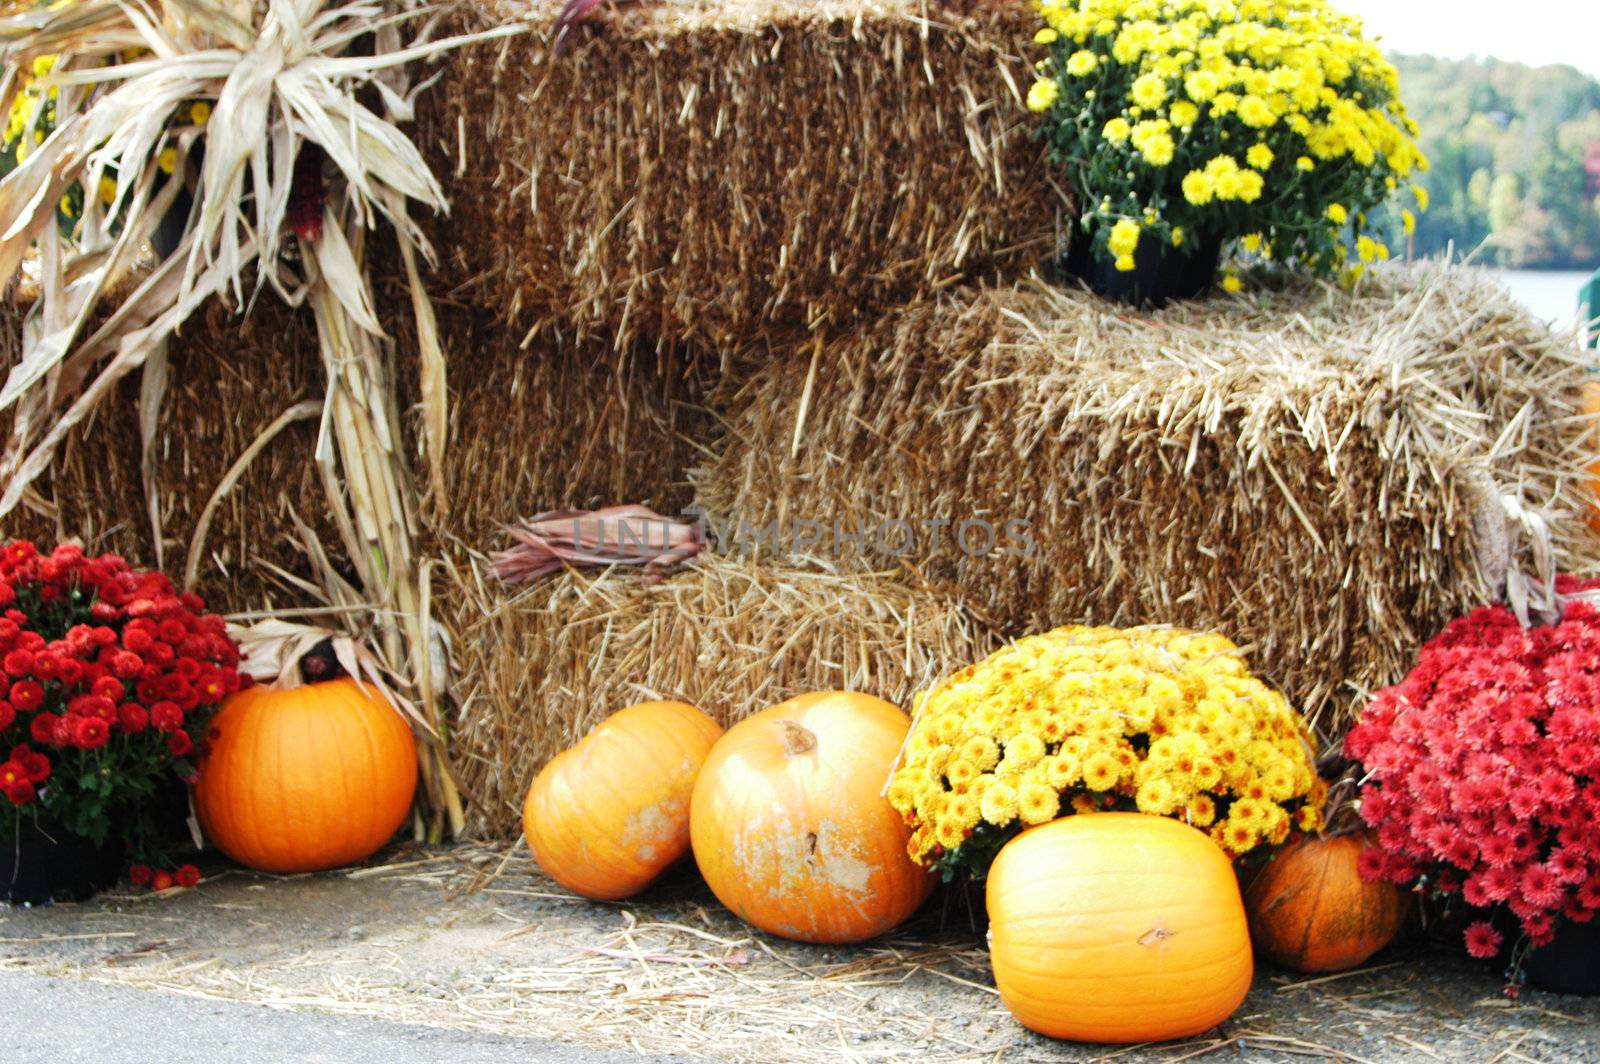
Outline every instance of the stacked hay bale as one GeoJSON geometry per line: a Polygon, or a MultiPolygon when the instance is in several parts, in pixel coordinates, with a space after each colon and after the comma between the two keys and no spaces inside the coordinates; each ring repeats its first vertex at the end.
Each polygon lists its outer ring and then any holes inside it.
{"type": "MultiPolygon", "coordinates": [[[[158,552],[147,510],[140,427],[140,379],[125,381],[116,399],[73,433],[38,490],[39,509],[18,511],[4,522],[3,534],[51,541],[77,536],[94,550],[114,550],[142,565],[159,565],[181,578],[193,553],[197,588],[214,608],[230,612],[306,604],[304,591],[281,580],[281,573],[310,578],[301,524],[338,564],[342,545],[327,509],[316,455],[324,374],[311,318],[264,298],[243,316],[216,302],[207,305],[171,343],[167,390],[159,405],[151,472],[164,541],[158,552]]],[[[448,352],[452,437],[444,472],[446,505],[423,514],[429,541],[485,542],[507,520],[544,509],[603,505],[618,499],[642,501],[674,511],[688,502],[687,471],[700,454],[691,441],[706,434],[700,370],[655,352],[614,354],[608,347],[544,340],[527,352],[487,315],[469,306],[440,304],[440,331],[448,352]]],[[[26,294],[5,303],[0,370],[14,363],[26,294]]],[[[414,352],[409,315],[392,299],[382,313],[400,352],[414,352]]],[[[413,356],[401,354],[395,369],[402,404],[414,402],[418,370],[413,356]]]]}
{"type": "Polygon", "coordinates": [[[463,558],[440,588],[442,618],[456,634],[457,705],[455,756],[459,782],[470,799],[469,832],[490,837],[515,838],[528,785],[541,766],[614,710],[640,701],[666,698],[690,701],[726,724],[807,690],[866,690],[903,706],[957,663],[975,660],[994,648],[993,636],[961,606],[883,574],[829,572],[703,556],[684,571],[653,584],[632,573],[568,573],[513,592],[494,584],[479,562],[463,558]]]}
{"type": "Polygon", "coordinates": [[[439,86],[420,101],[418,138],[455,205],[439,241],[473,299],[525,327],[596,333],[622,350],[636,337],[652,342],[694,341],[718,350],[766,333],[841,327],[967,277],[1021,273],[1051,250],[1065,204],[1039,163],[1043,150],[1020,102],[1032,75],[1026,52],[1037,18],[1025,5],[993,0],[726,4],[717,0],[618,7],[574,31],[572,46],[560,57],[550,54],[555,0],[501,0],[453,14],[464,30],[529,19],[534,32],[454,54],[439,86]]]}
{"type": "MultiPolygon", "coordinates": [[[[1215,626],[1246,645],[1255,666],[1330,733],[1339,733],[1364,691],[1402,676],[1422,639],[1496,590],[1509,561],[1530,562],[1507,535],[1501,490],[1557,515],[1583,513],[1587,424],[1573,404],[1588,367],[1575,347],[1520,311],[1497,286],[1462,268],[1392,274],[1351,294],[1310,282],[1245,298],[1182,304],[1151,315],[1041,284],[969,289],[894,311],[872,329],[834,341],[814,363],[769,356],[724,400],[728,439],[698,478],[699,497],[725,539],[746,545],[775,541],[750,530],[809,516],[857,530],[897,522],[920,532],[879,545],[878,565],[900,561],[951,587],[1010,635],[1073,622],[1215,626]]],[[[1580,520],[1554,524],[1556,556],[1567,569],[1593,565],[1596,545],[1580,520]]]]}

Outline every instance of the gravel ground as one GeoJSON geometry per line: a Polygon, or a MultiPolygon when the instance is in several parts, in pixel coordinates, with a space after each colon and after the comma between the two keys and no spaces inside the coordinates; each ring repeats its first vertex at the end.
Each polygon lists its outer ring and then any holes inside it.
{"type": "Polygon", "coordinates": [[[1051,1042],[1019,1028],[997,1001],[982,946],[959,897],[939,896],[896,935],[856,948],[811,948],[755,934],[719,907],[691,870],[676,871],[645,895],[622,904],[593,904],[573,897],[540,876],[524,852],[464,847],[445,851],[396,850],[358,871],[276,879],[218,867],[197,890],[161,895],[113,893],[89,903],[0,914],[0,971],[102,982],[206,998],[495,1035],[552,1039],[571,1046],[723,1060],[1119,1061],[1342,1059],[1356,1061],[1600,1061],[1600,1000],[1527,993],[1508,1001],[1492,969],[1470,962],[1454,948],[1412,938],[1379,955],[1361,972],[1314,981],[1262,965],[1247,1003],[1222,1028],[1186,1043],[1140,1047],[1094,1047],[1051,1042]]]}

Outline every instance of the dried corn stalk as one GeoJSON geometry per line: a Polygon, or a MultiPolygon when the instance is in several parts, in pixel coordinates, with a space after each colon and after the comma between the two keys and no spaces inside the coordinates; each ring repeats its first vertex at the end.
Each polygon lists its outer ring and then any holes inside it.
{"type": "MultiPolygon", "coordinates": [[[[362,252],[366,234],[382,220],[394,231],[410,283],[420,339],[425,433],[436,507],[445,507],[438,469],[447,424],[443,357],[417,264],[433,252],[407,213],[410,200],[444,211],[444,193],[398,124],[412,117],[406,65],[473,40],[519,32],[516,26],[432,42],[425,23],[409,45],[400,35],[431,9],[402,0],[220,0],[157,0],[149,5],[73,0],[0,19],[1,98],[9,99],[24,70],[56,95],[53,125],[0,185],[0,283],[8,283],[37,245],[40,295],[25,325],[22,354],[0,391],[0,410],[14,406],[12,436],[0,461],[0,517],[23,503],[43,507],[29,487],[48,467],[60,444],[129,373],[146,365],[144,422],[151,424],[165,387],[165,341],[209,296],[230,295],[241,304],[268,286],[293,305],[311,304],[328,377],[317,460],[341,536],[375,618],[373,637],[386,668],[405,679],[431,724],[420,732],[434,838],[461,825],[460,804],[445,761],[425,581],[411,547],[418,501],[402,454],[385,341],[374,311],[362,252]],[[165,217],[192,200],[177,248],[140,277],[137,261],[165,217]],[[57,206],[74,187],[90,191],[69,235],[58,232],[57,206]],[[132,274],[137,282],[91,333],[87,323],[117,283],[132,274]],[[57,57],[42,74],[34,60],[57,57]]],[[[344,582],[324,563],[325,587],[344,582]]]]}

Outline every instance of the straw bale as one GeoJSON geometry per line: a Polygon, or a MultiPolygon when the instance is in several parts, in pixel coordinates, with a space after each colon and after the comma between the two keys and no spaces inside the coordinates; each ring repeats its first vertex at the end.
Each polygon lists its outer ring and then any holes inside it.
{"type": "MultiPolygon", "coordinates": [[[[669,353],[619,356],[606,349],[542,342],[529,351],[475,307],[442,301],[437,310],[448,357],[452,428],[445,473],[449,509],[428,512],[424,543],[456,538],[477,544],[513,517],[552,508],[638,501],[672,513],[689,501],[686,472],[698,454],[691,438],[707,435],[708,417],[696,403],[702,374],[693,363],[669,353]]],[[[282,412],[302,401],[321,402],[323,374],[312,317],[264,296],[246,316],[209,302],[171,343],[170,383],[158,425],[158,479],[167,572],[180,577],[198,517],[232,464],[282,412]]],[[[298,544],[294,514],[308,524],[338,565],[343,553],[314,460],[319,421],[314,417],[294,423],[265,446],[215,512],[206,538],[198,588],[213,607],[228,611],[307,604],[303,593],[285,588],[267,568],[268,563],[309,579],[312,573],[298,544]]],[[[142,488],[138,404],[140,384],[137,373],[67,443],[38,487],[59,510],[53,518],[20,509],[0,522],[0,533],[51,541],[76,535],[94,550],[115,550],[141,565],[157,562],[142,488]]],[[[397,340],[395,384],[401,404],[415,403],[417,372],[409,317],[391,279],[379,285],[383,318],[397,340]]],[[[18,357],[23,299],[0,306],[0,373],[18,357]]],[[[9,415],[0,415],[0,429],[9,430],[9,415]]]]}
{"type": "Polygon", "coordinates": [[[446,60],[442,79],[419,98],[416,136],[453,201],[453,217],[436,232],[452,276],[482,305],[502,310],[523,329],[541,326],[602,335],[622,350],[635,338],[723,347],[769,331],[801,336],[814,325],[843,326],[870,313],[972,277],[1017,274],[1049,254],[1064,200],[1039,164],[1042,148],[1023,103],[1037,18],[1025,5],[993,0],[851,0],[803,4],[787,0],[616,5],[576,31],[565,55],[549,55],[556,0],[500,0],[458,9],[451,28],[466,30],[527,19],[532,33],[463,50],[446,60]]]}
{"type": "MultiPolygon", "coordinates": [[[[544,337],[525,352],[497,320],[475,306],[436,302],[441,340],[445,348],[451,404],[444,476],[448,506],[442,512],[425,506],[426,530],[434,542],[457,540],[482,549],[497,542],[500,529],[517,518],[549,510],[641,503],[669,516],[679,513],[693,499],[686,475],[715,429],[703,395],[716,372],[679,349],[612,351],[604,345],[544,337]]],[[[402,356],[396,382],[407,406],[416,401],[418,374],[414,357],[402,356]]],[[[394,314],[393,326],[401,352],[417,350],[410,315],[394,314]]],[[[413,455],[422,453],[415,422],[408,425],[413,455]]],[[[419,489],[426,491],[426,474],[418,462],[419,489]]]]}
{"type": "MultiPolygon", "coordinates": [[[[249,316],[238,317],[216,301],[206,304],[169,344],[169,383],[158,423],[157,476],[167,572],[180,577],[192,532],[207,502],[233,462],[279,414],[296,403],[320,397],[322,383],[311,319],[264,299],[249,316]]],[[[53,517],[19,508],[0,523],[0,534],[29,536],[48,541],[77,536],[92,550],[116,551],[141,565],[155,565],[156,555],[142,484],[138,405],[141,379],[134,373],[92,417],[71,434],[40,486],[40,494],[58,509],[53,517]]],[[[312,459],[317,425],[313,420],[292,424],[263,449],[234,489],[224,498],[210,524],[198,588],[214,608],[233,609],[262,605],[273,583],[259,567],[263,560],[294,570],[300,567],[289,512],[295,512],[335,544],[312,459]]],[[[19,353],[20,317],[28,302],[25,294],[0,308],[0,352],[8,369],[19,353]]],[[[0,418],[9,433],[9,412],[0,418]]]]}
{"type": "MultiPolygon", "coordinates": [[[[803,429],[793,444],[812,366],[760,357],[750,377],[718,400],[727,425],[719,457],[696,473],[698,495],[728,551],[763,543],[750,530],[809,517],[855,530],[894,518],[921,530],[903,564],[954,586],[1008,636],[1077,621],[1218,627],[1249,648],[1254,665],[1330,733],[1340,733],[1362,691],[1396,680],[1444,621],[1486,598],[1511,559],[1531,569],[1524,539],[1511,533],[1494,496],[1507,491],[1555,515],[1553,543],[1562,568],[1592,569],[1597,545],[1576,514],[1586,505],[1582,469],[1590,423],[1575,412],[1576,391],[1588,368],[1576,345],[1525,315],[1498,286],[1465,269],[1429,267],[1391,273],[1349,294],[1311,283],[1140,315],[1081,293],[1032,283],[965,290],[893,312],[874,328],[833,341],[817,358],[803,429]],[[1023,522],[1036,547],[1030,557],[966,553],[951,533],[966,519],[1023,522]],[[939,539],[922,521],[952,521],[939,539]]],[[[757,554],[784,563],[769,534],[757,554]]]]}
{"type": "Polygon", "coordinates": [[[804,571],[703,555],[690,568],[654,584],[631,572],[568,573],[518,589],[494,583],[481,559],[462,559],[439,589],[441,616],[454,630],[458,713],[452,750],[458,780],[471,800],[468,833],[487,837],[516,838],[524,795],[539,767],[612,712],[639,701],[666,698],[690,701],[726,724],[805,691],[843,689],[866,691],[909,708],[911,696],[952,668],[990,652],[995,642],[982,625],[956,605],[886,574],[841,575],[813,569],[804,571]]]}

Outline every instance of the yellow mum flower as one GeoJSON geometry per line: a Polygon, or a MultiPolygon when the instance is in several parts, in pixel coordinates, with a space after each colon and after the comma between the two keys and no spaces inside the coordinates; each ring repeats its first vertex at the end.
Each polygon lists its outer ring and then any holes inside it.
{"type": "Polygon", "coordinates": [[[1017,796],[1017,814],[1022,823],[1030,826],[1044,823],[1054,819],[1059,811],[1060,797],[1057,791],[1050,787],[1039,783],[1025,783],[1019,790],[1017,796]]]}
{"type": "Polygon", "coordinates": [[[1124,218],[1119,220],[1113,225],[1107,240],[1108,247],[1113,254],[1119,256],[1131,256],[1137,248],[1142,230],[1140,224],[1130,219],[1124,218]]]}
{"type": "Polygon", "coordinates": [[[1029,91],[1027,98],[1027,108],[1036,113],[1041,113],[1049,110],[1057,101],[1060,91],[1059,83],[1049,77],[1034,82],[1029,91]]]}
{"type": "Polygon", "coordinates": [[[1413,184],[1411,189],[1418,208],[1421,212],[1426,212],[1429,208],[1430,199],[1428,190],[1424,187],[1419,185],[1413,184]]]}
{"type": "Polygon", "coordinates": [[[1310,172],[1315,168],[1315,164],[1314,160],[1307,156],[1302,155],[1297,157],[1295,165],[1301,172],[1310,172]]]}
{"type": "Polygon", "coordinates": [[[1136,269],[1136,259],[1131,255],[1119,255],[1114,260],[1114,268],[1120,272],[1130,272],[1136,269]]]}
{"type": "Polygon", "coordinates": [[[1332,203],[1327,207],[1326,214],[1329,219],[1337,225],[1344,225],[1348,220],[1348,211],[1341,203],[1332,203]]]}
{"type": "Polygon", "coordinates": [[[1214,822],[1216,814],[1216,805],[1214,799],[1208,794],[1201,793],[1190,799],[1183,810],[1183,818],[1193,826],[1202,829],[1208,827],[1214,822]]]}
{"type": "Polygon", "coordinates": [[[1183,228],[1174,226],[1170,232],[1170,239],[1172,246],[1177,247],[1181,247],[1185,238],[1185,232],[1183,228]]]}
{"type": "Polygon", "coordinates": [[[1131,134],[1131,127],[1127,120],[1119,116],[1108,121],[1103,128],[1102,137],[1106,140],[1113,143],[1120,143],[1127,140],[1131,134]]]}
{"type": "Polygon", "coordinates": [[[1108,753],[1097,753],[1089,758],[1084,764],[1083,769],[1084,784],[1091,790],[1098,792],[1107,791],[1116,785],[1121,776],[1122,769],[1116,758],[1108,753]]]}
{"type": "Polygon", "coordinates": [[[1037,32],[1034,37],[1035,44],[1046,45],[1051,44],[1058,40],[1059,36],[1058,32],[1054,28],[1044,27],[1037,32]]]}
{"type": "Polygon", "coordinates": [[[1247,94],[1238,103],[1238,113],[1241,121],[1254,128],[1268,128],[1277,121],[1277,116],[1265,100],[1253,94],[1247,94]]]}
{"type": "Polygon", "coordinates": [[[1246,160],[1249,166],[1262,171],[1267,170],[1273,163],[1275,156],[1270,147],[1264,143],[1257,143],[1249,148],[1246,153],[1246,160]]]}
{"type": "Polygon", "coordinates": [[[1149,73],[1139,76],[1133,83],[1130,90],[1130,99],[1141,107],[1152,110],[1160,107],[1167,97],[1167,87],[1165,81],[1156,74],[1149,73]]]}
{"type": "Polygon", "coordinates": [[[1171,162],[1175,154],[1175,145],[1170,135],[1163,133],[1149,139],[1140,147],[1142,155],[1146,162],[1153,166],[1165,166],[1171,162]]]}
{"type": "Polygon", "coordinates": [[[1172,104],[1169,110],[1169,116],[1173,125],[1181,129],[1186,130],[1193,126],[1199,117],[1199,108],[1193,103],[1186,100],[1181,100],[1172,104]]]}
{"type": "Polygon", "coordinates": [[[1004,827],[1016,819],[1018,810],[1016,790],[1009,784],[1002,781],[997,781],[985,790],[980,800],[979,808],[983,820],[997,827],[1004,827]]]}
{"type": "Polygon", "coordinates": [[[162,173],[171,174],[175,171],[177,158],[176,150],[171,147],[163,148],[158,157],[158,166],[162,173]]]}
{"type": "Polygon", "coordinates": [[[1220,89],[1220,82],[1215,74],[1206,70],[1202,70],[1189,74],[1185,79],[1184,84],[1185,90],[1190,99],[1198,103],[1203,103],[1212,99],[1220,89]]]}
{"type": "Polygon", "coordinates": [[[1414,233],[1416,228],[1416,216],[1408,209],[1402,209],[1401,213],[1402,226],[1403,230],[1406,235],[1410,235],[1414,233]]]}
{"type": "Polygon", "coordinates": [[[98,189],[99,197],[103,204],[110,205],[114,200],[117,193],[117,182],[109,176],[102,175],[99,182],[98,189]]]}
{"type": "Polygon", "coordinates": [[[1093,72],[1098,67],[1098,58],[1095,53],[1087,50],[1080,50],[1073,53],[1066,62],[1066,70],[1069,75],[1080,77],[1085,76],[1093,72]]]}
{"type": "Polygon", "coordinates": [[[1224,290],[1229,293],[1237,293],[1243,290],[1244,285],[1238,276],[1232,273],[1227,273],[1222,278],[1221,285],[1224,290]]]}
{"type": "Polygon", "coordinates": [[[196,125],[203,125],[207,124],[211,115],[211,105],[204,101],[198,101],[190,106],[190,121],[196,125]]]}

